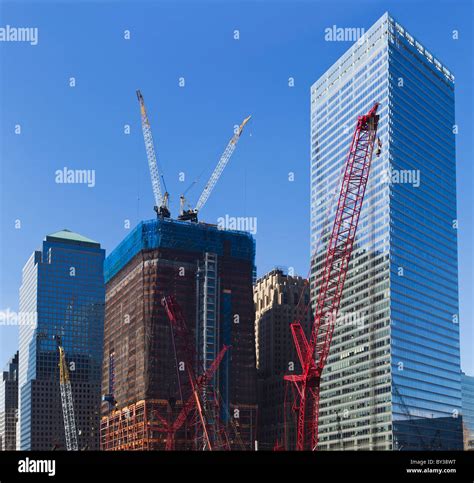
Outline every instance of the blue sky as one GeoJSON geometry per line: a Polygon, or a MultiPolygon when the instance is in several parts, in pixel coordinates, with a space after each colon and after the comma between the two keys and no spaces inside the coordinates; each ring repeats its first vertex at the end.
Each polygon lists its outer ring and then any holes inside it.
{"type": "MultiPolygon", "coordinates": [[[[202,213],[202,219],[214,223],[221,215],[257,217],[257,267],[259,275],[277,265],[292,267],[302,276],[308,274],[309,242],[309,136],[310,86],[351,44],[347,42],[325,42],[324,31],[328,26],[368,28],[387,10],[456,75],[457,148],[460,288],[463,370],[474,375],[473,337],[473,257],[472,130],[473,68],[472,5],[471,1],[287,1],[101,2],[4,2],[0,4],[0,25],[39,27],[39,45],[0,42],[1,163],[0,248],[0,310],[17,310],[22,266],[47,234],[66,227],[94,239],[110,252],[127,233],[123,222],[153,218],[153,202],[135,92],[140,87],[148,107],[158,155],[176,214],[180,193],[205,170],[200,181],[187,195],[194,203],[232,133],[233,126],[249,114],[253,116],[235,154],[202,213]],[[64,168],[96,170],[96,186],[55,184],[55,170],[64,168]],[[124,135],[124,124],[132,126],[130,135],[124,135]],[[452,30],[459,30],[459,40],[452,39],[452,30]],[[288,172],[295,172],[295,181],[288,182],[288,172]],[[125,29],[131,31],[130,41],[123,38],[125,29]],[[185,88],[178,87],[179,77],[185,78],[185,88]],[[185,183],[178,180],[180,171],[186,173],[185,183]],[[288,77],[294,77],[295,87],[288,87],[288,77]],[[69,87],[69,78],[75,77],[76,87],[69,87]],[[21,135],[14,133],[16,124],[21,124],[21,135]],[[240,39],[234,41],[234,31],[239,29],[240,39]],[[14,229],[17,218],[21,221],[21,229],[14,229]]],[[[17,348],[17,330],[13,327],[0,327],[0,368],[17,348]]]]}

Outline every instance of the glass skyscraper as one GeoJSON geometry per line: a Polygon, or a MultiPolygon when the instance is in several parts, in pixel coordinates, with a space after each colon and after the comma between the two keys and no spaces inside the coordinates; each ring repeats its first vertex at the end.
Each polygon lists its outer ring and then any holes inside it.
{"type": "Polygon", "coordinates": [[[357,116],[366,113],[376,101],[380,103],[378,135],[382,143],[382,155],[374,157],[338,319],[327,364],[322,377],[320,419],[320,449],[462,449],[460,350],[459,345],[457,260],[454,77],[444,65],[396,21],[387,12],[311,87],[311,200],[312,298],[314,302],[326,246],[335,213],[342,169],[346,159],[357,116]]]}
{"type": "Polygon", "coordinates": [[[65,449],[64,427],[59,385],[59,358],[57,344],[60,339],[65,351],[70,374],[79,445],[80,449],[98,449],[99,437],[99,421],[105,290],[103,271],[105,251],[100,248],[100,244],[69,230],[63,230],[46,237],[41,250],[35,251],[24,266],[20,294],[19,391],[19,419],[17,441],[17,448],[23,450],[65,449]]]}

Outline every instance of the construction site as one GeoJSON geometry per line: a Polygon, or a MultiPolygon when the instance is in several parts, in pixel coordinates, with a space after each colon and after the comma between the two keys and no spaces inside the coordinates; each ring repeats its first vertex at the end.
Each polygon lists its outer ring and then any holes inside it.
{"type": "Polygon", "coordinates": [[[330,8],[317,1],[149,2],[78,2],[74,11],[48,1],[25,10],[7,2],[6,23],[19,34],[0,46],[5,59],[4,156],[5,191],[3,201],[0,331],[0,362],[7,363],[0,376],[0,483],[28,479],[147,481],[149,474],[171,473],[176,480],[272,480],[323,480],[326,472],[333,481],[430,480],[472,481],[474,439],[474,371],[471,281],[472,241],[471,124],[472,2],[375,2],[360,5],[344,0],[330,8]],[[20,39],[19,30],[35,32],[37,42],[20,39]]]}
{"type": "MultiPolygon", "coordinates": [[[[246,118],[234,133],[194,208],[187,208],[183,193],[178,218],[172,218],[163,178],[158,168],[150,124],[142,95],[138,90],[143,133],[155,200],[156,219],[139,223],[105,260],[104,271],[106,287],[100,433],[100,449],[107,451],[181,451],[283,450],[316,451],[319,445],[321,382],[330,351],[355,241],[373,157],[382,154],[382,141],[377,137],[379,103],[375,102],[367,113],[358,117],[337,187],[334,217],[329,217],[321,248],[311,263],[318,265],[311,293],[307,279],[287,277],[278,269],[257,282],[255,264],[256,241],[249,232],[224,229],[198,220],[198,216],[223,172],[250,117],[246,118]],[[261,402],[262,419],[257,415],[261,402]]],[[[393,389],[403,416],[396,425],[403,438],[395,443],[441,450],[441,425],[448,433],[453,431],[452,422],[438,417],[435,425],[427,418],[415,418],[395,382],[393,389]]],[[[62,338],[58,334],[59,378],[66,450],[79,450],[73,390],[62,338]]],[[[340,416],[336,415],[339,429],[336,436],[344,443],[340,416]]],[[[73,311],[74,300],[67,309],[73,311]]]]}
{"type": "MultiPolygon", "coordinates": [[[[309,275],[305,278],[272,271],[256,281],[256,240],[250,232],[226,229],[204,221],[202,213],[252,119],[249,115],[238,124],[196,202],[190,203],[188,194],[195,181],[179,195],[179,212],[173,214],[164,174],[158,159],[150,120],[142,93],[136,91],[145,150],[141,155],[148,163],[154,201],[154,219],[140,222],[107,257],[104,267],[106,289],[100,420],[100,449],[105,450],[271,450],[275,451],[460,449],[461,419],[450,417],[461,410],[459,326],[451,323],[458,318],[457,239],[450,222],[456,218],[455,137],[445,129],[454,121],[454,77],[450,72],[387,12],[311,86],[310,249],[308,255],[309,275]],[[398,78],[407,78],[407,89],[399,89],[398,78]],[[420,82],[433,95],[427,96],[417,87],[420,82]],[[413,178],[395,175],[412,172],[413,178]],[[421,169],[427,181],[420,182],[421,169]]],[[[73,399],[66,370],[61,375],[63,413],[70,448],[76,448],[73,399]]],[[[292,262],[299,257],[290,246],[284,256],[292,262]]]]}
{"type": "MultiPolygon", "coordinates": [[[[358,117],[347,157],[341,171],[334,217],[327,220],[323,244],[312,263],[318,264],[311,295],[307,281],[301,279],[297,282],[299,293],[284,287],[285,282],[279,279],[262,289],[267,294],[252,300],[255,282],[255,240],[249,232],[228,230],[198,220],[198,216],[227,165],[250,116],[236,129],[194,208],[186,208],[185,192],[180,196],[181,206],[177,219],[172,218],[163,176],[159,171],[150,125],[143,97],[138,90],[143,133],[154,195],[156,219],[139,223],[105,260],[104,271],[106,287],[100,435],[100,449],[107,451],[133,450],[202,451],[256,450],[260,449],[316,451],[319,442],[321,382],[330,351],[369,176],[373,155],[380,157],[383,145],[377,136],[379,103],[375,102],[367,113],[358,117]],[[275,287],[281,283],[283,291],[278,298],[292,298],[295,306],[289,311],[286,307],[283,326],[275,311],[270,319],[264,315],[275,295],[275,287]],[[258,421],[258,398],[262,404],[262,420],[258,421]],[[280,340],[287,340],[285,348],[281,353],[280,340]],[[260,380],[257,392],[257,367],[260,380]],[[258,434],[263,438],[259,448],[258,434]],[[292,338],[293,348],[287,347],[292,338]]],[[[67,450],[78,450],[73,398],[64,349],[59,341],[60,383],[67,450]]],[[[393,386],[404,416],[396,426],[417,444],[425,444],[419,428],[398,388],[393,386]]],[[[434,442],[442,430],[424,422],[434,442]]],[[[344,437],[339,415],[337,437],[344,437]]]]}
{"type": "MultiPolygon", "coordinates": [[[[105,264],[106,297],[101,434],[101,449],[108,450],[257,450],[257,413],[254,311],[252,289],[255,278],[255,241],[249,233],[225,230],[198,221],[198,215],[227,164],[250,117],[246,118],[232,137],[195,207],[186,210],[183,193],[178,219],[171,219],[168,194],[158,168],[150,124],[142,94],[138,90],[143,133],[155,200],[156,220],[140,223],[107,258],[105,264]]],[[[336,215],[320,280],[314,321],[307,337],[298,319],[290,325],[301,373],[283,376],[295,395],[290,416],[296,418],[296,450],[315,450],[318,442],[319,381],[328,354],[363,200],[376,138],[378,103],[367,114],[359,117],[346,163],[336,215]]],[[[308,298],[299,312],[305,316],[310,303],[308,298]]],[[[274,450],[285,449],[282,441],[276,440],[274,450]]]]}
{"type": "Polygon", "coordinates": [[[184,193],[181,197],[181,210],[178,219],[172,219],[168,205],[169,195],[162,190],[162,175],[158,170],[151,130],[142,94],[138,91],[143,131],[155,199],[156,220],[141,222],[117,247],[105,261],[106,303],[103,376],[103,399],[101,427],[101,449],[106,450],[251,450],[255,441],[257,408],[252,286],[255,273],[255,241],[249,233],[219,229],[214,225],[198,222],[198,213],[204,205],[231,156],[243,129],[249,118],[245,119],[230,141],[194,209],[185,209],[184,193]]]}
{"type": "MultiPolygon", "coordinates": [[[[131,450],[260,450],[257,432],[265,435],[262,449],[270,449],[269,437],[274,437],[273,450],[316,451],[320,441],[320,406],[327,419],[329,407],[320,405],[323,376],[330,352],[355,242],[373,158],[380,157],[383,147],[378,133],[379,121],[379,102],[374,102],[367,113],[358,115],[334,194],[321,235],[321,246],[312,257],[312,287],[300,280],[300,294],[292,311],[294,319],[269,339],[260,337],[255,324],[255,309],[262,316],[253,300],[253,287],[256,281],[254,237],[248,232],[227,230],[198,220],[200,214],[231,157],[250,116],[238,126],[194,207],[186,207],[185,191],[181,196],[179,216],[172,218],[163,174],[159,172],[150,123],[142,94],[137,90],[144,139],[154,195],[156,219],[139,223],[106,259],[104,268],[106,291],[100,446],[105,451],[131,450]],[[257,356],[269,358],[277,346],[275,342],[291,335],[294,348],[285,350],[278,363],[279,381],[275,381],[275,374],[260,372],[268,379],[263,391],[268,412],[258,425],[257,364],[257,356]],[[293,353],[297,359],[288,371],[283,371],[293,353]],[[282,398],[275,406],[274,398],[282,398]]],[[[454,434],[457,429],[444,423],[445,417],[436,418],[436,425],[414,416],[397,386],[375,389],[376,382],[369,389],[373,394],[371,406],[364,402],[351,405],[369,418],[370,429],[346,431],[345,435],[357,435],[364,444],[372,439],[362,437],[371,430],[373,444],[395,449],[401,447],[426,447],[425,440],[438,441],[442,423],[454,434]],[[385,432],[392,431],[385,415],[377,419],[377,411],[382,412],[393,397],[397,405],[397,440],[391,434],[377,435],[376,424],[385,432]]],[[[340,417],[336,413],[337,432],[325,437],[325,445],[337,438],[344,444],[344,432],[340,417]]],[[[382,377],[377,384],[386,384],[390,369],[384,356],[382,369],[372,374],[382,377]]],[[[347,354],[364,352],[366,347],[362,346],[347,354]]],[[[366,349],[377,346],[373,337],[366,349]]],[[[267,293],[261,304],[269,306],[267,293]]],[[[267,292],[276,294],[272,283],[267,292]]],[[[368,327],[360,330],[371,336],[368,327]]],[[[358,423],[348,421],[348,428],[358,423]]]]}

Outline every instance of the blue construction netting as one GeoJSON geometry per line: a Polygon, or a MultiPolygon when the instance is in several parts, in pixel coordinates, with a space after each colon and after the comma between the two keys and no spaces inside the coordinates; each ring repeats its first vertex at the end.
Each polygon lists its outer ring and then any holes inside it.
{"type": "Polygon", "coordinates": [[[111,253],[106,259],[104,265],[105,284],[142,250],[147,250],[159,248],[168,248],[202,253],[207,252],[215,253],[219,256],[223,255],[226,242],[230,245],[230,255],[235,258],[255,262],[255,240],[251,234],[243,231],[223,230],[214,225],[202,223],[193,223],[164,218],[140,222],[133,230],[111,253]]]}

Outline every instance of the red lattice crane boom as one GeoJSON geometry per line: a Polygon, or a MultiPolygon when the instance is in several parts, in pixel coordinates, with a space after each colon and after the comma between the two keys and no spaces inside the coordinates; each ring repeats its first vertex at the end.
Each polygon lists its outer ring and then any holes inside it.
{"type": "Polygon", "coordinates": [[[162,301],[171,325],[176,337],[179,341],[181,346],[180,352],[184,359],[185,369],[188,376],[191,389],[191,393],[185,402],[183,400],[183,407],[173,423],[166,425],[168,434],[166,446],[167,451],[173,449],[176,434],[186,421],[191,412],[196,410],[199,418],[199,425],[203,434],[205,443],[206,449],[210,450],[214,450],[213,436],[209,430],[206,412],[206,408],[203,402],[202,393],[208,382],[212,379],[230,346],[223,345],[222,349],[209,367],[201,374],[197,377],[194,369],[195,357],[194,347],[191,340],[191,335],[188,330],[181,308],[176,300],[174,296],[165,296],[162,301]]]}
{"type": "MultiPolygon", "coordinates": [[[[216,358],[206,371],[198,377],[192,393],[184,404],[180,412],[173,423],[171,430],[172,437],[167,440],[166,450],[170,450],[173,449],[174,439],[175,434],[180,430],[188,417],[191,411],[193,411],[195,407],[200,411],[200,417],[201,423],[204,419],[204,416],[202,406],[200,399],[200,392],[207,383],[213,377],[226,353],[229,347],[224,345],[216,358]]],[[[209,445],[209,449],[212,450],[212,445],[209,445]]]]}
{"type": "Polygon", "coordinates": [[[320,383],[321,375],[327,359],[347,273],[369,174],[379,117],[377,111],[379,104],[375,103],[368,113],[358,118],[345,167],[332,231],[329,240],[318,289],[314,321],[309,342],[299,321],[293,322],[290,326],[297,353],[303,372],[297,375],[285,375],[284,379],[296,385],[296,399],[293,407],[297,413],[297,433],[296,450],[315,450],[318,442],[320,383]]]}

